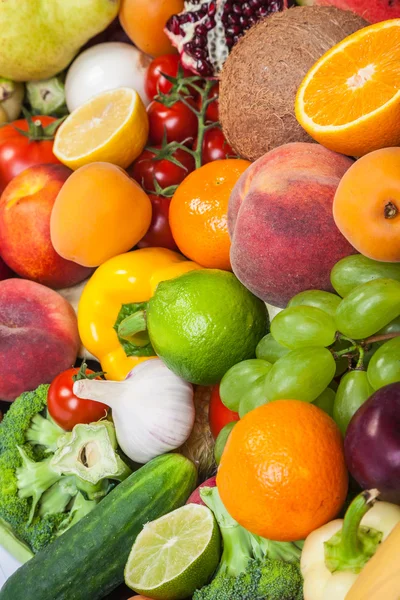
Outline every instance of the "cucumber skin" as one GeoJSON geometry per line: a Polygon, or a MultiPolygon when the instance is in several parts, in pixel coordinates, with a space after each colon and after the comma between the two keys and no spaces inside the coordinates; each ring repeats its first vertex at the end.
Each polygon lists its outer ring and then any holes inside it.
{"type": "Polygon", "coordinates": [[[124,581],[124,568],[133,544],[143,525],[183,505],[196,486],[197,472],[192,462],[178,454],[168,454],[156,458],[131,475],[100,502],[98,506],[69,530],[37,554],[8,579],[0,592],[0,600],[97,600],[102,598],[124,581]]]}

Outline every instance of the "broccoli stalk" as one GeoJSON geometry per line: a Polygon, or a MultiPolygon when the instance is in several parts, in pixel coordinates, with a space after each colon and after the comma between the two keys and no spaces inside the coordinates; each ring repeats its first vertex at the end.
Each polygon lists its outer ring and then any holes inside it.
{"type": "Polygon", "coordinates": [[[61,513],[65,511],[72,498],[77,494],[78,490],[74,477],[62,477],[44,492],[41,498],[39,506],[39,516],[61,513]]]}
{"type": "Polygon", "coordinates": [[[0,535],[1,545],[16,559],[23,564],[29,560],[34,556],[31,550],[25,543],[18,539],[14,532],[12,528],[7,522],[0,518],[0,535]]]}
{"type": "Polygon", "coordinates": [[[20,454],[22,461],[22,466],[16,469],[16,475],[18,490],[18,494],[20,498],[32,498],[31,508],[28,520],[28,525],[32,522],[36,507],[42,496],[45,491],[58,481],[62,477],[50,465],[51,459],[48,459],[36,462],[30,459],[22,447],[18,446],[17,448],[20,454]]]}
{"type": "Polygon", "coordinates": [[[209,585],[195,592],[192,600],[301,600],[303,596],[303,582],[299,565],[302,543],[287,543],[271,541],[252,534],[239,525],[229,514],[222,502],[217,487],[211,488],[203,487],[200,493],[203,501],[213,513],[220,528],[223,544],[223,551],[220,563],[213,580],[209,585]]]}

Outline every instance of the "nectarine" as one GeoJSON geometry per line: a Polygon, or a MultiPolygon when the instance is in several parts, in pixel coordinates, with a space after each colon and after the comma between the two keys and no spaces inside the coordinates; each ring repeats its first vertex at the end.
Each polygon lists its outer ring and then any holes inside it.
{"type": "Polygon", "coordinates": [[[62,258],[55,250],[50,240],[50,216],[58,193],[70,175],[72,171],[63,165],[57,164],[44,164],[30,167],[15,177],[7,186],[0,198],[0,255],[10,268],[23,278],[29,279],[53,288],[60,288],[73,286],[88,277],[92,270],[62,258]]]}
{"type": "Polygon", "coordinates": [[[231,262],[234,273],[247,288],[266,302],[275,306],[284,307],[290,298],[300,292],[309,289],[331,290],[330,271],[337,260],[356,252],[338,230],[332,217],[332,206],[334,194],[341,178],[353,163],[352,159],[333,152],[317,144],[301,143],[291,143],[279,147],[269,152],[255,162],[241,177],[236,185],[230,198],[228,212],[228,228],[232,240],[231,253],[231,262]]]}
{"type": "Polygon", "coordinates": [[[56,292],[35,282],[16,278],[0,281],[0,399],[12,401],[24,391],[32,390],[42,383],[50,383],[57,374],[74,365],[80,343],[75,313],[71,305],[56,292]]]}
{"type": "Polygon", "coordinates": [[[333,214],[337,227],[347,239],[360,253],[374,260],[389,262],[400,262],[400,148],[392,147],[378,150],[364,156],[354,163],[342,178],[335,195],[333,206],[333,214]]]}

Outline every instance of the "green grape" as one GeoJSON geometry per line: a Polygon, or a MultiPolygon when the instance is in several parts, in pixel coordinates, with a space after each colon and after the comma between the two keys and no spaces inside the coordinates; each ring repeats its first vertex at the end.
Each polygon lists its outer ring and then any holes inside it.
{"type": "Polygon", "coordinates": [[[376,333],[378,334],[376,335],[384,335],[394,333],[400,333],[400,316],[393,320],[376,333]]]}
{"type": "Polygon", "coordinates": [[[369,381],[372,387],[377,390],[386,385],[400,381],[400,337],[396,337],[383,344],[375,353],[370,360],[367,371],[369,381]]]}
{"type": "Polygon", "coordinates": [[[277,314],[271,323],[271,333],[275,339],[281,344],[291,349],[314,346],[330,346],[335,340],[336,331],[334,319],[328,314],[321,309],[310,306],[303,305],[288,308],[277,314]]]}
{"type": "Polygon", "coordinates": [[[236,425],[237,421],[233,421],[224,426],[220,432],[215,442],[214,451],[214,457],[217,465],[219,465],[225,446],[228,440],[230,434],[234,426],[236,425]]]}
{"type": "Polygon", "coordinates": [[[333,317],[335,314],[336,309],[341,300],[341,298],[335,294],[329,292],[317,290],[309,290],[300,293],[293,297],[288,303],[287,307],[302,306],[306,305],[321,309],[333,317]]]}
{"type": "Polygon", "coordinates": [[[392,279],[376,279],[363,284],[354,289],[342,300],[337,309],[335,319],[337,329],[343,334],[353,339],[357,340],[369,337],[400,315],[400,282],[392,279]]]}
{"type": "Polygon", "coordinates": [[[368,345],[364,353],[363,360],[363,366],[366,370],[372,358],[378,349],[382,346],[383,342],[375,342],[373,343],[368,345]]]}
{"type": "Polygon", "coordinates": [[[343,297],[347,296],[350,292],[358,286],[369,281],[382,278],[394,279],[400,282],[400,263],[387,263],[375,261],[359,254],[355,254],[344,258],[337,263],[333,268],[330,276],[332,285],[339,295],[343,297]]]}
{"type": "Polygon", "coordinates": [[[293,350],[278,360],[271,368],[266,378],[265,385],[266,395],[269,401],[281,399],[295,399],[312,402],[324,391],[334,377],[336,367],[334,358],[328,349],[320,347],[311,347],[293,350]]]}
{"type": "Polygon", "coordinates": [[[263,384],[266,375],[272,367],[271,363],[264,360],[256,359],[251,359],[240,362],[229,369],[222,379],[220,385],[220,396],[223,403],[226,407],[233,411],[238,412],[240,403],[243,397],[248,394],[255,394],[264,393],[264,388],[263,384]],[[259,380],[263,380],[261,386],[259,380]]]}
{"type": "Polygon", "coordinates": [[[289,352],[289,349],[283,346],[277,342],[274,338],[271,333],[269,333],[263,337],[259,343],[256,348],[256,357],[267,361],[273,364],[280,358],[289,352]]]}
{"type": "Polygon", "coordinates": [[[239,417],[242,418],[249,412],[260,406],[265,405],[268,401],[265,391],[265,379],[258,381],[256,389],[253,388],[252,390],[244,395],[240,403],[239,408],[239,417]]]}
{"type": "Polygon", "coordinates": [[[328,387],[318,396],[316,400],[313,401],[313,404],[320,408],[330,416],[333,417],[333,408],[335,400],[336,395],[334,390],[328,387]]]}
{"type": "Polygon", "coordinates": [[[343,435],[345,435],[350,420],[358,409],[374,392],[368,380],[366,371],[354,370],[345,374],[341,380],[336,395],[333,412],[334,419],[343,435]]]}

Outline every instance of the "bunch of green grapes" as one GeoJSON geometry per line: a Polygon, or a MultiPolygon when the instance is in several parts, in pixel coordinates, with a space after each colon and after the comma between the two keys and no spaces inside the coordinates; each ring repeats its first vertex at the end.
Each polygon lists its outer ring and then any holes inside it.
{"type": "Polygon", "coordinates": [[[361,255],[354,255],[337,262],[331,273],[331,282],[336,294],[317,290],[304,291],[291,299],[287,307],[272,319],[270,333],[261,340],[256,351],[257,358],[237,364],[228,371],[221,382],[220,393],[222,401],[229,409],[239,412],[240,417],[261,404],[280,399],[295,399],[312,402],[333,416],[344,435],[351,417],[364,401],[376,390],[385,385],[400,380],[400,296],[400,264],[376,262],[361,255]]]}

